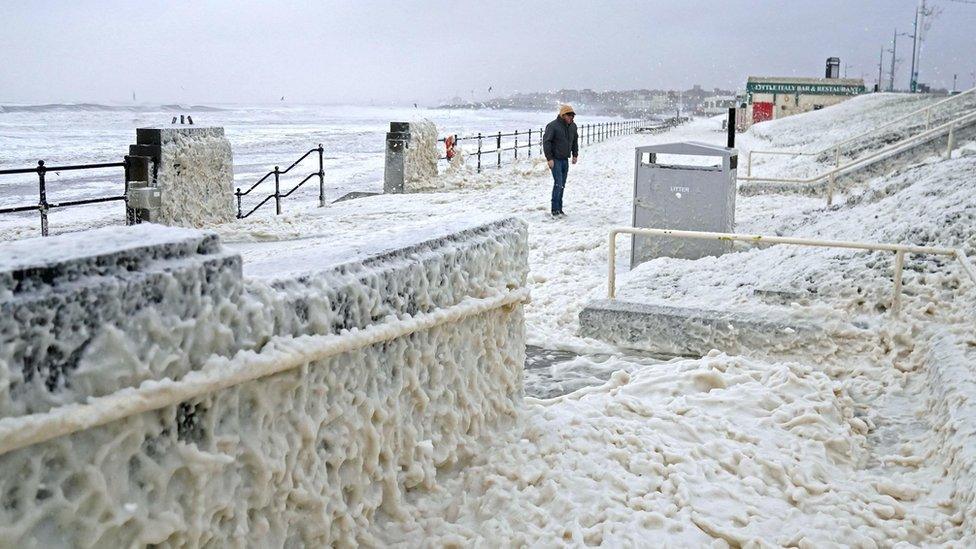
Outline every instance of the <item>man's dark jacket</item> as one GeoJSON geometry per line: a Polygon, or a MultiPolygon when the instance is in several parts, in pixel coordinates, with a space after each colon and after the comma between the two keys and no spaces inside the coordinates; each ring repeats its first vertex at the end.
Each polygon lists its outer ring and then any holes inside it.
{"type": "Polygon", "coordinates": [[[563,121],[562,117],[557,117],[554,121],[550,122],[546,127],[543,139],[543,146],[544,154],[547,160],[558,159],[568,159],[571,153],[574,157],[578,156],[578,137],[576,123],[572,122],[568,124],[563,121]]]}

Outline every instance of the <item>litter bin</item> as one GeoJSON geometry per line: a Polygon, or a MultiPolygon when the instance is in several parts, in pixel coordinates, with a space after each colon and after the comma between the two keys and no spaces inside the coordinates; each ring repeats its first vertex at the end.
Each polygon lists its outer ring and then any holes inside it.
{"type": "MultiPolygon", "coordinates": [[[[736,149],[695,142],[686,142],[636,147],[633,213],[633,227],[720,232],[732,232],[734,223],[737,153],[736,149]],[[682,164],[661,163],[658,155],[687,157],[682,164]]],[[[651,259],[663,256],[690,259],[720,255],[731,249],[731,242],[682,239],[640,235],[633,235],[631,254],[631,267],[651,259]]]]}

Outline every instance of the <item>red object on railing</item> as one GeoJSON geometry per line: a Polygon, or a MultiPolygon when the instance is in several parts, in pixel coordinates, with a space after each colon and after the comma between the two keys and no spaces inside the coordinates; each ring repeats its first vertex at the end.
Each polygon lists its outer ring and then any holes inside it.
{"type": "Polygon", "coordinates": [[[446,158],[449,162],[456,154],[454,147],[455,147],[455,139],[453,135],[449,135],[445,138],[446,158]]]}

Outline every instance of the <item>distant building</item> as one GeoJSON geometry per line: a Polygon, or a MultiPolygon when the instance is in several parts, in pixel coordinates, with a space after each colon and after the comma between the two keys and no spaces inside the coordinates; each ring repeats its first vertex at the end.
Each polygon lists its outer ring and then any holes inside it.
{"type": "Polygon", "coordinates": [[[839,103],[866,91],[863,79],[774,77],[748,77],[746,91],[747,113],[745,119],[746,125],[818,109],[839,103]]]}
{"type": "Polygon", "coordinates": [[[699,112],[707,116],[713,116],[727,113],[729,108],[738,106],[735,95],[711,95],[703,98],[699,106],[699,112]]]}
{"type": "Polygon", "coordinates": [[[636,111],[643,111],[651,113],[663,112],[670,109],[673,104],[666,93],[657,93],[655,94],[641,94],[637,97],[628,101],[626,107],[631,110],[636,111]]]}

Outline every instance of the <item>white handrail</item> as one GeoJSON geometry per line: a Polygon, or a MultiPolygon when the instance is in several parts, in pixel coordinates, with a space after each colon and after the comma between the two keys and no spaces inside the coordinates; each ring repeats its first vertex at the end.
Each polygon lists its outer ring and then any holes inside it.
{"type": "Polygon", "coordinates": [[[976,94],[976,87],[941,100],[931,105],[904,115],[872,129],[828,146],[816,152],[772,150],[750,150],[747,155],[747,175],[751,175],[752,159],[752,154],[803,156],[818,156],[833,149],[836,155],[841,147],[864,137],[876,134],[881,130],[923,113],[927,113],[926,126],[927,131],[931,120],[931,111],[949,102],[957,102],[962,98],[971,94],[976,94]]]}
{"type": "Polygon", "coordinates": [[[858,165],[888,154],[914,142],[923,140],[944,131],[948,132],[947,150],[946,155],[950,158],[955,145],[954,133],[956,126],[976,120],[976,111],[957,118],[924,132],[895,143],[866,156],[855,159],[843,165],[839,165],[839,158],[836,166],[832,169],[807,178],[783,178],[756,176],[737,177],[738,181],[757,181],[787,183],[810,184],[824,179],[828,179],[827,198],[827,205],[831,206],[834,185],[837,175],[858,165]]]}
{"type": "Polygon", "coordinates": [[[496,309],[506,309],[529,300],[529,289],[521,288],[483,298],[467,298],[456,305],[402,319],[395,319],[338,334],[275,337],[260,352],[240,351],[233,358],[215,357],[209,360],[203,369],[188,373],[179,380],[148,380],[138,387],[121,390],[109,395],[91,398],[85,403],[69,404],[41,413],[0,419],[0,455],[22,448],[145,412],[156,410],[223,389],[300,367],[304,365],[432,328],[496,309]]]}
{"type": "Polygon", "coordinates": [[[802,246],[856,249],[878,251],[890,251],[896,253],[894,276],[894,292],[892,300],[892,310],[896,312],[900,311],[901,301],[902,273],[905,254],[919,254],[942,255],[956,258],[972,282],[976,285],[976,273],[965,252],[961,249],[881,243],[868,243],[851,241],[821,240],[803,238],[739,234],[648,228],[623,227],[611,229],[609,239],[608,299],[615,299],[616,279],[615,267],[616,249],[616,238],[618,234],[626,234],[706,240],[739,241],[756,244],[761,243],[798,245],[802,246]]]}

